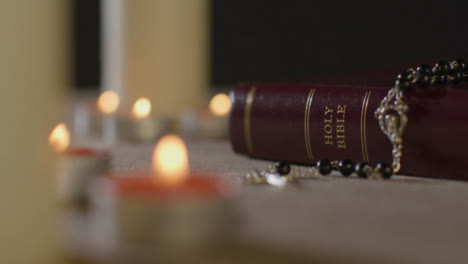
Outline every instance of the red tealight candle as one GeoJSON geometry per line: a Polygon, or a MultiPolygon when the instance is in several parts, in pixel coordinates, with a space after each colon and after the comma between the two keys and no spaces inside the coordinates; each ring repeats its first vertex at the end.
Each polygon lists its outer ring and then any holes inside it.
{"type": "Polygon", "coordinates": [[[176,185],[168,185],[157,182],[154,181],[147,172],[141,172],[139,173],[133,173],[131,177],[115,175],[110,176],[112,181],[114,181],[116,185],[116,190],[120,197],[130,196],[139,196],[142,198],[152,202],[165,202],[174,200],[200,197],[210,199],[228,199],[233,197],[236,192],[234,189],[229,189],[230,187],[225,179],[204,173],[191,173],[189,177],[176,185]]]}
{"type": "Polygon", "coordinates": [[[79,204],[86,199],[86,191],[91,179],[107,171],[110,165],[110,157],[109,153],[102,151],[98,151],[86,148],[79,148],[75,147],[69,148],[70,141],[70,137],[68,129],[65,124],[61,123],[54,128],[49,137],[49,142],[58,155],[57,164],[57,188],[59,200],[66,205],[70,205],[74,206],[79,204]]]}
{"type": "Polygon", "coordinates": [[[119,174],[110,175],[109,179],[115,188],[119,231],[123,238],[130,241],[153,242],[161,244],[193,246],[228,238],[230,233],[234,231],[237,223],[233,206],[233,202],[238,190],[237,185],[229,182],[224,178],[206,173],[189,172],[188,157],[184,142],[178,137],[174,135],[167,135],[162,137],[156,146],[153,158],[153,167],[151,171],[135,173],[119,174]]]}
{"type": "Polygon", "coordinates": [[[68,149],[61,155],[69,156],[88,157],[108,157],[109,155],[109,153],[105,151],[101,151],[95,150],[88,148],[74,147],[72,147],[68,149]]]}

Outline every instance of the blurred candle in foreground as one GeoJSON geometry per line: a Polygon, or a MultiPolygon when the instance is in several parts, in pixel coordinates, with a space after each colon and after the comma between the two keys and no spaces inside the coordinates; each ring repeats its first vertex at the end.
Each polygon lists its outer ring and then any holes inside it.
{"type": "MultiPolygon", "coordinates": [[[[152,168],[147,171],[133,171],[109,175],[109,185],[116,187],[107,195],[117,195],[116,204],[119,232],[127,240],[150,243],[154,242],[158,245],[184,245],[194,247],[198,247],[209,242],[217,242],[229,239],[231,234],[235,232],[237,220],[233,206],[233,202],[238,193],[238,185],[234,182],[209,172],[198,172],[189,170],[189,162],[187,150],[184,141],[177,135],[170,134],[162,137],[155,146],[152,161],[152,168]]],[[[104,196],[95,200],[106,200],[104,196]]],[[[98,193],[104,194],[102,190],[97,190],[98,193]]]]}
{"type": "Polygon", "coordinates": [[[59,248],[56,238],[57,228],[57,210],[53,195],[53,169],[54,155],[47,143],[47,139],[62,106],[65,89],[70,87],[69,41],[68,36],[72,29],[70,25],[70,1],[56,0],[45,0],[43,1],[0,1],[0,23],[1,31],[0,64],[2,95],[0,99],[0,117],[4,124],[0,132],[0,148],[2,181],[0,185],[0,263],[24,263],[47,264],[59,263],[59,248]]]}
{"type": "Polygon", "coordinates": [[[179,184],[187,178],[189,174],[189,163],[187,150],[185,144],[181,138],[175,135],[166,135],[159,140],[155,148],[152,161],[153,177],[156,181],[160,181],[164,184],[173,185],[179,184]]]}

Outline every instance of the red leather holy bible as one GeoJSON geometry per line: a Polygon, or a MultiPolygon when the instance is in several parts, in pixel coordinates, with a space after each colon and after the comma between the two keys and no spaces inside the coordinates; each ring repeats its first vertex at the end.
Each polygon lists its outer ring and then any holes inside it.
{"type": "MultiPolygon", "coordinates": [[[[365,161],[373,165],[383,161],[391,163],[392,145],[380,129],[374,114],[382,99],[393,84],[393,80],[380,78],[379,82],[370,82],[366,85],[352,86],[332,84],[278,83],[248,83],[237,86],[233,92],[233,106],[230,117],[230,139],[235,152],[257,158],[277,161],[281,160],[299,164],[314,164],[321,159],[339,160],[349,158],[356,162],[365,161]]],[[[403,147],[402,168],[399,174],[447,179],[468,180],[468,92],[468,85],[464,83],[453,87],[447,86],[413,91],[404,97],[409,106],[408,123],[403,139],[403,147]]],[[[356,80],[342,83],[357,84],[356,80]]]]}

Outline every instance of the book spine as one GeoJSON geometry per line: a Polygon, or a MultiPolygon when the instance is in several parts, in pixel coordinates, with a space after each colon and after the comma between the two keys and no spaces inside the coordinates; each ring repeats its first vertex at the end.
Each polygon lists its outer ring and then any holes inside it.
{"type": "MultiPolygon", "coordinates": [[[[245,154],[255,158],[286,161],[298,164],[312,165],[321,159],[339,160],[349,158],[356,162],[364,161],[374,165],[380,162],[392,162],[392,145],[380,129],[374,113],[389,89],[378,87],[332,86],[305,84],[278,84],[259,83],[255,84],[242,84],[235,88],[233,93],[234,99],[230,119],[230,137],[232,146],[235,152],[245,154]]],[[[464,138],[468,133],[468,117],[467,90],[433,90],[409,94],[406,99],[410,107],[408,125],[403,140],[404,144],[401,174],[408,175],[464,180],[468,180],[465,165],[468,161],[465,154],[467,144],[464,138]]]]}

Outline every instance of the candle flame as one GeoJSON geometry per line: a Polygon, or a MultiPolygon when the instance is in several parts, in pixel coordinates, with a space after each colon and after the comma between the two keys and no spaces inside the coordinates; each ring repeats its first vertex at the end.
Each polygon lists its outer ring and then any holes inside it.
{"type": "Polygon", "coordinates": [[[97,103],[98,107],[100,111],[106,114],[108,114],[112,113],[116,111],[119,105],[119,98],[117,94],[115,92],[111,91],[104,91],[99,97],[97,103]]]}
{"type": "Polygon", "coordinates": [[[140,98],[134,103],[134,104],[132,108],[132,113],[134,117],[138,119],[142,119],[148,117],[151,111],[151,104],[150,100],[144,97],[140,98]]]}
{"type": "Polygon", "coordinates": [[[183,181],[189,176],[189,163],[187,150],[184,141],[177,135],[170,134],[162,137],[156,145],[152,160],[153,174],[155,181],[160,181],[168,185],[175,185],[183,181]]]}
{"type": "Polygon", "coordinates": [[[49,143],[49,144],[53,149],[55,152],[60,153],[65,151],[68,147],[70,143],[70,135],[69,131],[67,127],[64,123],[58,123],[54,128],[50,134],[48,139],[49,143]]]}
{"type": "Polygon", "coordinates": [[[209,104],[209,108],[211,112],[212,113],[217,116],[224,116],[228,114],[231,108],[231,102],[229,96],[223,93],[219,93],[212,98],[209,104]]]}

